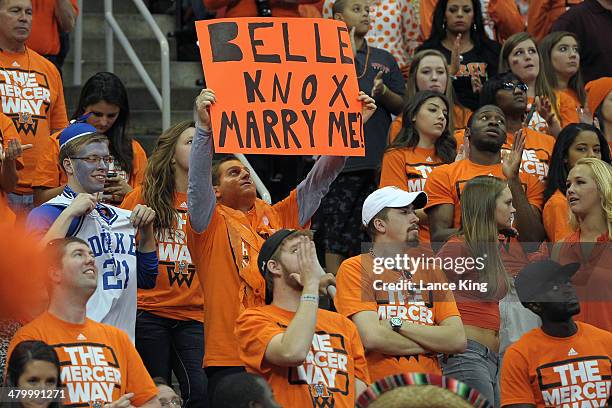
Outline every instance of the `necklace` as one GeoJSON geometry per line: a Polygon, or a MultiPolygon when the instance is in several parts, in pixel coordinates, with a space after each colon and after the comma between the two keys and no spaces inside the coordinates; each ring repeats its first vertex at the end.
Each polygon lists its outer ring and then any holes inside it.
{"type": "Polygon", "coordinates": [[[366,56],[364,66],[364,68],[361,74],[357,76],[357,79],[361,79],[366,73],[367,72],[370,49],[366,42],[365,47],[366,45],[366,56]]]}

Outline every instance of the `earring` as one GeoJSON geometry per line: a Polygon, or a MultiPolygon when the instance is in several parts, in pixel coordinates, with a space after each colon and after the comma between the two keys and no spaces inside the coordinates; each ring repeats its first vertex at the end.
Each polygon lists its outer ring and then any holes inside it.
{"type": "Polygon", "coordinates": [[[477,28],[475,23],[473,23],[472,27],[473,31],[476,31],[477,28]]]}
{"type": "Polygon", "coordinates": [[[171,160],[171,164],[176,164],[176,160],[174,158],[172,159],[171,160]]]}
{"type": "Polygon", "coordinates": [[[444,21],[442,25],[442,30],[445,31],[446,31],[446,22],[444,21]]]}

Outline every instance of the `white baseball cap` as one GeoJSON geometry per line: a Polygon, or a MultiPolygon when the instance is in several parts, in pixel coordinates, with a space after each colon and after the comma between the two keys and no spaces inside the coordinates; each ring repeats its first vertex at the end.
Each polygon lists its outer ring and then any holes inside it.
{"type": "Polygon", "coordinates": [[[375,215],[385,208],[401,208],[412,204],[415,209],[422,209],[427,203],[427,195],[423,192],[407,192],[397,187],[392,186],[388,186],[379,189],[370,194],[364,201],[362,209],[362,222],[364,226],[368,225],[375,215]]]}

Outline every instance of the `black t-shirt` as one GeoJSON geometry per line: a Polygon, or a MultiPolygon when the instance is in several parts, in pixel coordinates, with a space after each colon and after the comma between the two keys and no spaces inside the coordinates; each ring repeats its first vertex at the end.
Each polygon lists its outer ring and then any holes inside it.
{"type": "MultiPolygon", "coordinates": [[[[359,89],[367,94],[371,95],[374,79],[379,71],[383,72],[383,80],[388,89],[399,95],[403,95],[405,90],[404,80],[395,58],[387,51],[365,44],[357,53],[355,60],[359,89]],[[364,67],[367,59],[367,68],[364,67]]],[[[371,169],[375,169],[381,164],[383,155],[387,144],[387,134],[392,120],[391,113],[387,111],[380,101],[376,99],[377,109],[364,126],[364,133],[366,157],[350,157],[344,168],[344,172],[371,169]]]]}
{"type": "MultiPolygon", "coordinates": [[[[499,61],[500,47],[498,43],[493,41],[487,40],[486,44],[478,49],[475,47],[465,53],[461,54],[463,58],[460,65],[460,69],[456,76],[457,79],[453,80],[453,87],[459,103],[464,107],[475,110],[479,107],[479,94],[474,93],[472,89],[471,75],[477,72],[483,85],[489,78],[497,74],[498,62],[499,61]]],[[[424,44],[421,49],[434,49],[442,52],[445,56],[448,63],[451,64],[451,51],[446,48],[441,44],[430,45],[424,44]]]]}

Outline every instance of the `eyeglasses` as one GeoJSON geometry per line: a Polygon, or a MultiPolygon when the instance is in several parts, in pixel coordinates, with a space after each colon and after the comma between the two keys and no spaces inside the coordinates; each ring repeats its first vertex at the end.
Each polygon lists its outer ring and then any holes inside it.
{"type": "Polygon", "coordinates": [[[525,83],[521,82],[516,83],[512,82],[504,82],[502,85],[502,89],[510,91],[514,91],[517,88],[524,92],[527,92],[528,88],[528,87],[525,83]]]}
{"type": "Polygon", "coordinates": [[[70,159],[78,160],[82,160],[88,163],[92,164],[96,164],[102,161],[106,164],[111,164],[115,161],[114,160],[113,156],[99,156],[91,155],[93,156],[79,157],[70,157],[70,159]]]}
{"type": "Polygon", "coordinates": [[[169,401],[164,401],[160,403],[161,407],[164,408],[168,407],[168,408],[172,407],[173,408],[181,408],[183,402],[181,398],[178,397],[173,399],[169,401]]]}

